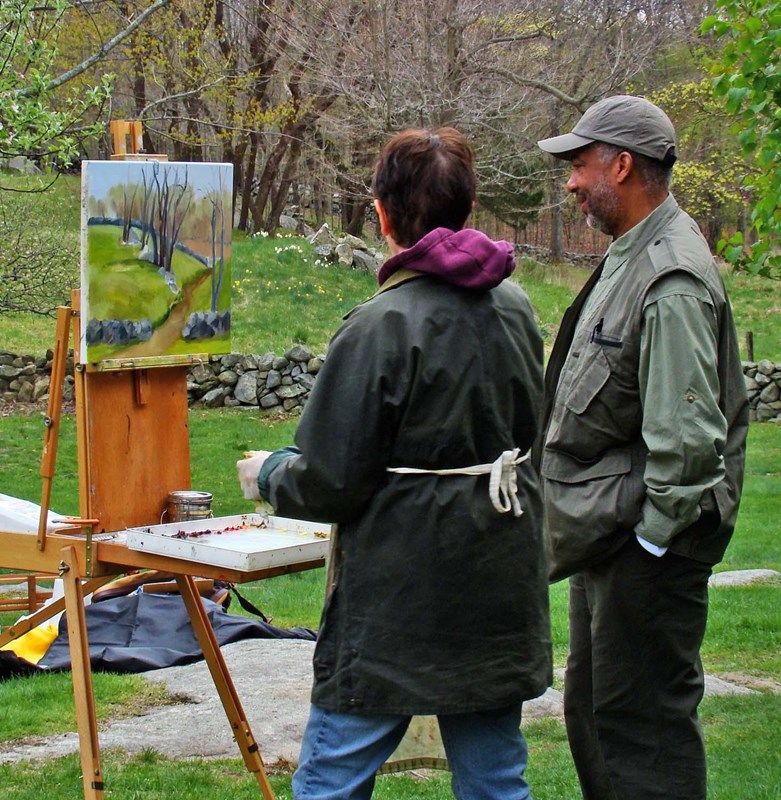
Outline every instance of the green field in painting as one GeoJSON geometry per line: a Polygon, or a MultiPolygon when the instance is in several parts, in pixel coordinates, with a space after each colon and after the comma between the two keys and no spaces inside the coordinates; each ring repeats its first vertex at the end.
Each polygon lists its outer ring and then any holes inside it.
{"type": "Polygon", "coordinates": [[[98,226],[92,225],[88,228],[87,273],[89,305],[85,319],[150,320],[155,327],[167,317],[170,308],[177,298],[170,290],[154,265],[138,258],[139,246],[121,244],[121,226],[105,225],[98,226]]]}
{"type": "MultiPolygon", "coordinates": [[[[88,304],[84,320],[149,320],[155,330],[165,322],[174,306],[184,298],[187,287],[197,281],[190,300],[190,312],[211,310],[211,289],[210,270],[195,258],[179,250],[174,251],[172,266],[178,289],[177,293],[171,290],[155,265],[138,257],[141,247],[136,244],[123,244],[121,240],[122,228],[117,225],[89,225],[87,240],[87,260],[88,304]]],[[[197,352],[224,352],[227,336],[196,342],[180,339],[165,354],[183,354],[197,352]]],[[[127,345],[101,345],[89,346],[88,361],[98,361],[118,355],[127,345]]],[[[218,301],[218,311],[227,310],[230,306],[230,265],[227,264],[218,301]]]]}

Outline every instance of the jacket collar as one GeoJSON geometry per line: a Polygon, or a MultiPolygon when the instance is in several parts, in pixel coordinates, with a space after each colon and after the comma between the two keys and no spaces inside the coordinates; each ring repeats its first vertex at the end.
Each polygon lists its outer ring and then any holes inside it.
{"type": "Polygon", "coordinates": [[[393,273],[386,279],[378,290],[372,296],[374,297],[384,292],[401,284],[417,278],[423,277],[424,273],[411,269],[405,267],[401,267],[393,273]]]}

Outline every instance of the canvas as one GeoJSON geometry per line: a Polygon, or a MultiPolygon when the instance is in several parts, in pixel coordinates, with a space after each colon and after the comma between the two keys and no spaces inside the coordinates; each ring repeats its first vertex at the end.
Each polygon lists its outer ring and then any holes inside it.
{"type": "Polygon", "coordinates": [[[82,167],[81,335],[80,362],[93,364],[144,365],[163,358],[168,363],[197,354],[230,353],[230,260],[232,221],[232,164],[150,161],[84,161],[82,167]]]}

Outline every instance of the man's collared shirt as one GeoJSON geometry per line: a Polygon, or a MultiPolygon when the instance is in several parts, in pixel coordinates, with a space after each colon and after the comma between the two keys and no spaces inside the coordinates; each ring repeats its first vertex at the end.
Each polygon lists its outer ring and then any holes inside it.
{"type": "MultiPolygon", "coordinates": [[[[689,274],[681,272],[667,275],[656,282],[649,291],[644,304],[638,376],[643,414],[642,436],[649,452],[645,470],[646,498],[635,531],[641,544],[656,555],[662,555],[676,534],[696,521],[700,515],[700,503],[709,490],[723,478],[725,469],[721,449],[726,437],[727,423],[718,405],[719,389],[717,374],[718,323],[712,300],[705,285],[689,274]]],[[[650,225],[676,201],[669,194],[664,202],[643,220],[613,242],[607,252],[602,274],[583,306],[580,320],[587,320],[592,309],[602,302],[620,278],[634,247],[650,225]]]]}

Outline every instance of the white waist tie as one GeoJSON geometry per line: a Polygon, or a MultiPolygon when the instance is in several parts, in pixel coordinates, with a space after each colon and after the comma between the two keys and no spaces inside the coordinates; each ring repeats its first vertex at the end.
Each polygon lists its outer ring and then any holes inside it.
{"type": "Polygon", "coordinates": [[[503,451],[499,457],[492,463],[476,465],[462,468],[446,469],[426,469],[403,467],[386,468],[388,472],[400,474],[470,475],[489,474],[489,495],[494,508],[500,513],[505,513],[512,510],[516,517],[522,516],[523,511],[517,496],[517,477],[515,468],[529,458],[529,454],[520,455],[520,448],[503,451]]]}

